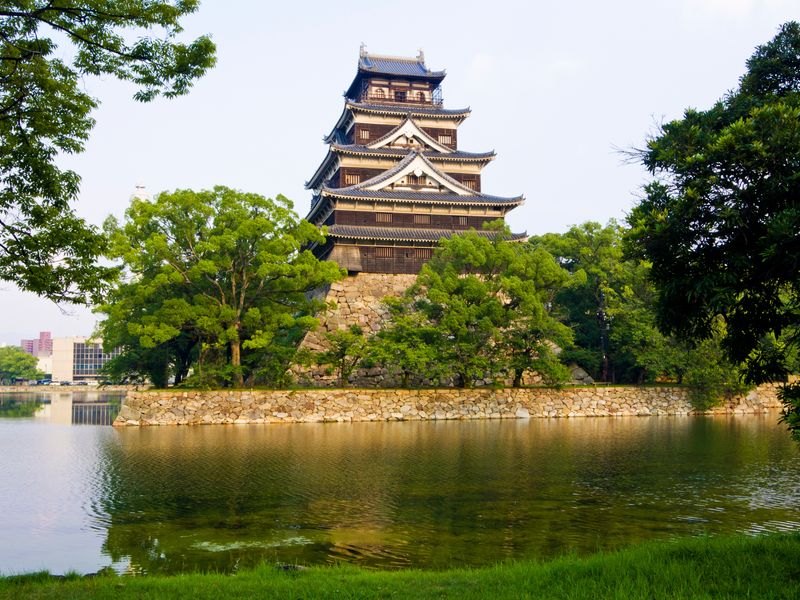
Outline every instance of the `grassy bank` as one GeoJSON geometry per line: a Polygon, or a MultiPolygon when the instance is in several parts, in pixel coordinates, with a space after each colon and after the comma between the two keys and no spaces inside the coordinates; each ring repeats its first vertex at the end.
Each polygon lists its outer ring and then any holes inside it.
{"type": "Polygon", "coordinates": [[[28,599],[51,598],[135,599],[188,598],[491,598],[640,599],[667,598],[800,598],[800,534],[751,537],[743,536],[695,539],[650,543],[617,552],[581,558],[567,557],[545,563],[519,562],[478,569],[456,569],[445,571],[368,571],[352,567],[325,567],[285,571],[269,565],[234,575],[200,574],[165,576],[122,577],[114,575],[57,578],[44,574],[0,578],[0,598],[28,599]]]}

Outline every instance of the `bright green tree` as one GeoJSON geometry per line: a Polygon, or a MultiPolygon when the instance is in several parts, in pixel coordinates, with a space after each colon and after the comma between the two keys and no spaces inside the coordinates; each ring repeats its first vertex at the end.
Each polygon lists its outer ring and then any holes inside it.
{"type": "Polygon", "coordinates": [[[171,97],[186,93],[193,82],[214,64],[215,47],[205,35],[188,44],[177,42],[181,19],[197,9],[197,0],[164,1],[54,0],[12,0],[1,3],[0,14],[0,278],[16,283],[19,287],[57,301],[88,302],[100,292],[113,277],[114,270],[98,266],[96,258],[104,250],[104,236],[76,216],[69,205],[78,195],[80,176],[57,166],[57,155],[81,152],[94,124],[91,114],[98,101],[87,94],[81,79],[87,75],[111,75],[137,85],[136,100],[149,101],[159,95],[171,97]]]}
{"type": "MultiPolygon", "coordinates": [[[[646,196],[631,212],[630,253],[652,262],[652,277],[658,291],[658,320],[664,330],[695,341],[712,338],[719,319],[724,320],[723,347],[733,362],[746,362],[748,378],[754,382],[784,379],[791,367],[790,358],[800,332],[800,208],[797,185],[800,175],[800,24],[792,22],[783,25],[774,39],[754,51],[738,87],[706,111],[687,109],[683,118],[664,125],[641,153],[642,161],[656,179],[645,188],[646,196]]],[[[800,385],[785,387],[787,410],[794,415],[793,427],[800,432],[800,385]]]]}
{"type": "Polygon", "coordinates": [[[573,329],[575,336],[575,348],[565,354],[565,359],[576,362],[588,371],[594,379],[604,381],[615,380],[624,366],[618,363],[611,337],[613,307],[618,304],[619,297],[626,275],[626,267],[623,263],[621,241],[622,227],[612,219],[605,227],[593,221],[572,227],[564,234],[553,233],[530,238],[531,246],[548,251],[569,274],[569,282],[557,292],[553,300],[563,314],[564,321],[573,329]]]}
{"type": "Polygon", "coordinates": [[[509,232],[502,224],[493,228],[490,238],[471,231],[441,242],[433,257],[421,270],[416,283],[409,291],[414,307],[438,333],[438,354],[440,363],[447,366],[459,386],[468,386],[488,377],[492,379],[511,370],[515,386],[519,385],[524,371],[535,367],[546,376],[561,380],[567,372],[559,368],[552,344],[566,345],[570,340],[570,332],[550,315],[544,306],[567,277],[546,251],[508,240],[509,232]]]}
{"type": "Polygon", "coordinates": [[[38,359],[16,347],[7,346],[5,347],[0,347],[0,380],[4,383],[12,383],[17,380],[23,380],[36,379],[40,378],[44,374],[37,367],[38,359]]]}
{"type": "Polygon", "coordinates": [[[337,375],[338,382],[341,387],[346,387],[353,372],[367,355],[367,341],[362,328],[358,325],[352,324],[346,329],[332,331],[325,334],[328,349],[315,355],[317,364],[330,366],[337,375]]]}
{"type": "Polygon", "coordinates": [[[447,377],[447,369],[440,359],[438,348],[444,344],[438,329],[429,323],[422,313],[413,310],[412,301],[407,298],[388,298],[384,302],[389,311],[390,323],[370,339],[367,351],[367,357],[370,362],[383,366],[391,376],[399,376],[400,387],[408,388],[412,382],[419,383],[424,382],[437,383],[447,377]]]}
{"type": "Polygon", "coordinates": [[[147,348],[170,357],[174,374],[186,373],[185,364],[199,351],[197,373],[240,387],[247,376],[252,380],[269,362],[288,365],[286,344],[316,324],[313,314],[319,307],[307,293],[343,276],[335,263],[318,261],[306,247],[325,239],[314,225],[298,219],[289,200],[279,195],[275,200],[218,186],[212,190],[197,192],[186,190],[160,194],[153,200],[134,199],[122,224],[110,217],[104,225],[110,240],[110,257],[121,261],[128,275],[100,309],[107,319],[99,326],[107,345],[122,344],[126,352],[146,353],[147,348]],[[179,365],[179,352],[186,353],[179,365]]]}

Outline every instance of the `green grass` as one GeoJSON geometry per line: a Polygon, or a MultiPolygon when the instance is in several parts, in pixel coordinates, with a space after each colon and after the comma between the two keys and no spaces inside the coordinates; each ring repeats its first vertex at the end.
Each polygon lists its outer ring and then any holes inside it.
{"type": "Polygon", "coordinates": [[[369,571],[350,566],[284,570],[268,565],[233,575],[199,574],[130,577],[113,575],[53,577],[45,573],[0,578],[0,598],[27,599],[55,598],[62,600],[77,598],[109,599],[226,598],[472,598],[647,599],[800,598],[800,533],[754,537],[689,538],[676,541],[647,543],[614,553],[603,553],[584,558],[566,557],[545,563],[531,562],[510,563],[479,569],[455,569],[444,571],[369,571]]]}

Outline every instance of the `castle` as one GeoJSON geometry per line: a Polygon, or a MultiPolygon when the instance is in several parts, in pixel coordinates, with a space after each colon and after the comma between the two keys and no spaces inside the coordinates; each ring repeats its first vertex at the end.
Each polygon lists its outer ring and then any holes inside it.
{"type": "MultiPolygon", "coordinates": [[[[470,109],[444,109],[441,87],[446,72],[429,70],[422,51],[414,59],[368,54],[362,44],[355,77],[344,94],[344,110],[325,140],[328,145],[327,154],[305,186],[314,194],[306,220],[327,228],[326,242],[310,248],[319,259],[334,261],[349,272],[346,280],[333,284],[323,297],[337,307],[326,316],[320,328],[307,336],[302,345],[314,351],[325,347],[324,333],[356,324],[368,331],[377,331],[387,317],[380,301],[386,296],[399,295],[412,284],[422,265],[430,258],[439,240],[472,229],[482,236],[492,237],[497,233],[483,230],[483,223],[503,219],[508,212],[523,203],[523,197],[499,197],[482,192],[481,170],[496,157],[494,152],[469,152],[458,149],[458,128],[470,114],[470,109]]],[[[513,239],[525,240],[525,234],[513,234],[513,239]]],[[[318,373],[315,382],[324,383],[318,373]]]]}
{"type": "Polygon", "coordinates": [[[458,126],[471,114],[469,109],[445,109],[440,88],[446,72],[427,69],[422,51],[415,59],[370,55],[362,47],[355,77],[345,93],[344,110],[330,133],[325,137],[328,147],[327,155],[305,186],[314,193],[307,220],[319,226],[326,225],[328,234],[326,243],[313,249],[318,258],[333,260],[352,273],[416,274],[440,239],[471,229],[488,236],[494,234],[481,230],[485,222],[504,218],[505,214],[523,202],[522,196],[507,198],[482,193],[481,170],[496,157],[494,152],[473,153],[458,149],[458,126]]]}

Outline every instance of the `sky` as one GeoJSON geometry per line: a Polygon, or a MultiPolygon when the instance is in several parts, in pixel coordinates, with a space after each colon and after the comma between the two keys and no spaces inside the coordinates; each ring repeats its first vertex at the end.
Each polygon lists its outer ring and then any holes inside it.
{"type": "MultiPolygon", "coordinates": [[[[661,123],[680,118],[686,108],[707,108],[736,85],[754,48],[772,39],[781,23],[800,17],[798,0],[611,0],[407,2],[364,1],[266,2],[255,0],[205,0],[197,13],[184,20],[183,40],[209,33],[218,47],[218,64],[183,97],[144,104],[133,101],[134,87],[109,77],[84,79],[81,84],[102,103],[94,114],[96,124],[83,154],[63,157],[60,164],[79,173],[83,181],[75,210],[89,222],[99,226],[110,214],[122,218],[137,184],[145,185],[149,193],[223,185],[272,197],[280,193],[292,199],[301,218],[309,209],[310,193],[303,187],[327,152],[322,137],[329,132],[344,107],[342,94],[354,77],[361,42],[370,53],[413,56],[423,48],[429,69],[447,71],[442,93],[446,108],[471,107],[472,115],[459,127],[459,148],[470,151],[497,151],[497,158],[483,171],[482,188],[486,193],[507,196],[524,194],[526,202],[506,218],[513,230],[537,234],[563,231],[584,221],[624,220],[649,176],[640,165],[629,163],[621,151],[642,146],[661,123]]],[[[98,317],[90,309],[52,303],[0,282],[0,343],[15,344],[49,330],[56,336],[91,335],[98,317]]]]}

